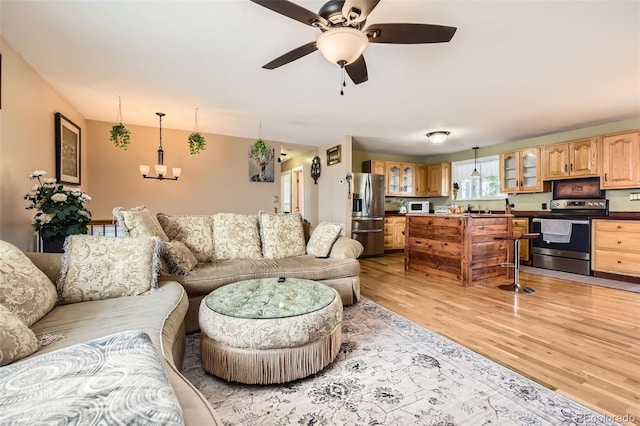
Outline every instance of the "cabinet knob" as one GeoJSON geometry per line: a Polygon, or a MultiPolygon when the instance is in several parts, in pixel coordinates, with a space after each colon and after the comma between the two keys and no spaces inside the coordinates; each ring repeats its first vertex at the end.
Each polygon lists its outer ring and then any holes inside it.
{"type": "Polygon", "coordinates": [[[623,262],[620,260],[618,260],[617,263],[620,264],[623,262]]]}
{"type": "Polygon", "coordinates": [[[605,173],[604,178],[605,182],[609,181],[608,180],[608,173],[605,173]]]}
{"type": "Polygon", "coordinates": [[[565,170],[565,172],[568,172],[568,167],[566,163],[564,168],[565,170]]]}
{"type": "Polygon", "coordinates": [[[570,170],[573,171],[573,164],[570,165],[570,170]]]}
{"type": "Polygon", "coordinates": [[[622,229],[622,226],[621,225],[617,225],[617,229],[622,229]]]}
{"type": "Polygon", "coordinates": [[[622,244],[622,241],[617,241],[617,244],[622,244]]]}

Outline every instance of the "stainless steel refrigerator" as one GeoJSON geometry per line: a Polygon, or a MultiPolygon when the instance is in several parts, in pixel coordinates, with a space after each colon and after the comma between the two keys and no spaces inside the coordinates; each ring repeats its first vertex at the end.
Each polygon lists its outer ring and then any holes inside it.
{"type": "Polygon", "coordinates": [[[385,179],[384,175],[365,173],[353,173],[351,183],[352,205],[352,238],[362,243],[364,247],[364,251],[362,256],[378,256],[384,254],[384,229],[385,179]]]}

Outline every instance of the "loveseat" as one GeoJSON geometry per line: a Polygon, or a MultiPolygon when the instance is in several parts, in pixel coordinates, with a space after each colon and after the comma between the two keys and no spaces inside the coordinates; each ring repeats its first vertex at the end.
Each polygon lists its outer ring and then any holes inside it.
{"type": "MultiPolygon", "coordinates": [[[[40,424],[42,419],[28,417],[32,415],[55,417],[73,419],[79,424],[89,424],[86,415],[97,416],[96,424],[114,424],[117,418],[128,424],[157,424],[222,425],[221,421],[207,400],[180,372],[185,346],[184,318],[189,304],[185,290],[179,283],[167,280],[160,282],[156,288],[137,295],[100,294],[84,292],[78,301],[78,292],[60,292],[60,281],[57,293],[54,283],[61,277],[62,254],[23,253],[8,243],[0,241],[0,366],[0,407],[0,424],[40,424]],[[93,364],[96,359],[112,353],[119,342],[124,342],[122,353],[126,355],[104,378],[97,376],[98,367],[93,364]],[[121,384],[125,395],[134,404],[122,403],[114,411],[100,406],[100,401],[111,400],[118,393],[108,386],[121,384]],[[130,365],[136,378],[127,383],[121,368],[130,365]],[[150,367],[161,377],[149,379],[137,370],[150,367]],[[164,418],[156,417],[169,408],[175,409],[164,418]],[[127,414],[125,408],[142,411],[127,414]],[[135,346],[128,342],[138,339],[135,346]]],[[[127,293],[128,289],[116,286],[114,291],[127,293]]],[[[66,269],[67,277],[73,273],[72,266],[66,269]]]]}
{"type": "Polygon", "coordinates": [[[358,241],[340,235],[343,228],[341,224],[322,222],[315,227],[309,240],[305,241],[301,215],[297,214],[276,214],[261,212],[257,214],[218,213],[210,215],[169,215],[160,213],[155,214],[142,206],[132,209],[115,208],[114,214],[121,232],[129,236],[154,236],[160,238],[164,245],[163,258],[168,266],[160,281],[170,280],[179,282],[186,290],[189,300],[189,307],[185,320],[186,332],[198,331],[198,311],[202,298],[218,287],[241,280],[258,278],[285,277],[305,278],[323,283],[337,290],[344,305],[355,304],[360,298],[359,263],[358,259],[364,248],[358,241]]]}

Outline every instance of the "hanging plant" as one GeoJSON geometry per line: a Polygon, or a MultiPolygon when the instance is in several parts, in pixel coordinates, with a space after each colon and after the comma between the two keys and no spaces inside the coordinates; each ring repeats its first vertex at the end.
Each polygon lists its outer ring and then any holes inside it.
{"type": "Polygon", "coordinates": [[[258,139],[254,144],[252,153],[254,158],[266,158],[268,155],[268,149],[262,139],[258,139]]]}
{"type": "Polygon", "coordinates": [[[194,132],[189,135],[188,139],[190,154],[198,154],[202,150],[204,150],[206,146],[206,142],[204,137],[198,132],[194,132]]]}
{"type": "Polygon", "coordinates": [[[119,100],[118,116],[117,118],[118,124],[112,126],[110,134],[110,139],[114,144],[118,148],[123,148],[125,151],[130,143],[131,135],[129,130],[125,126],[122,122],[121,103],[120,97],[119,100]]]}
{"type": "Polygon", "coordinates": [[[204,137],[199,133],[198,128],[198,123],[197,114],[198,108],[196,108],[195,113],[195,118],[194,131],[189,135],[188,139],[190,154],[197,154],[206,148],[206,142],[204,137]]]}

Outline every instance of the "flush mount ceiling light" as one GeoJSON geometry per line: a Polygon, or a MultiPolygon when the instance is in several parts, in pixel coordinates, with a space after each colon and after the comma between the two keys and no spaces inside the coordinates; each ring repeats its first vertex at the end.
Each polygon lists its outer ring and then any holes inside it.
{"type": "Polygon", "coordinates": [[[426,135],[431,142],[435,144],[439,144],[444,142],[450,134],[450,132],[448,131],[436,131],[428,133],[426,135]]]}
{"type": "Polygon", "coordinates": [[[151,168],[147,165],[139,165],[139,171],[143,178],[151,179],[166,180],[178,180],[181,174],[181,168],[172,168],[173,178],[166,177],[167,173],[167,166],[163,164],[163,156],[164,152],[162,144],[162,118],[165,114],[161,112],[155,112],[159,117],[159,147],[157,151],[158,157],[158,163],[154,166],[155,170],[157,176],[147,176],[151,168]]]}
{"type": "Polygon", "coordinates": [[[471,175],[473,177],[479,177],[480,175],[480,174],[477,170],[477,154],[479,147],[474,147],[472,148],[474,151],[474,169],[471,175]]]}

